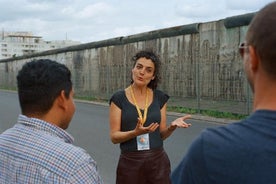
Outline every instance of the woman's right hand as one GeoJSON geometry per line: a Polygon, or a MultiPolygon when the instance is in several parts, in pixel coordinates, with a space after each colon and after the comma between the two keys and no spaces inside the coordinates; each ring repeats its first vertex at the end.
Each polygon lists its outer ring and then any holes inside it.
{"type": "Polygon", "coordinates": [[[154,132],[159,126],[159,124],[157,123],[152,123],[148,126],[146,127],[145,128],[141,122],[140,118],[138,118],[137,124],[135,130],[135,134],[136,132],[137,136],[142,134],[154,132]]]}

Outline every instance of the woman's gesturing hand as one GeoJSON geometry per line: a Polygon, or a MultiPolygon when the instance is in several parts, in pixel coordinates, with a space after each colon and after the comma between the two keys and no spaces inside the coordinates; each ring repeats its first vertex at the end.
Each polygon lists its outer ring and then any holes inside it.
{"type": "Polygon", "coordinates": [[[189,123],[187,123],[184,121],[192,117],[190,116],[192,115],[185,115],[185,116],[178,118],[171,122],[171,124],[168,128],[168,130],[172,131],[176,129],[177,127],[180,128],[187,128],[191,126],[191,124],[189,123]]]}
{"type": "Polygon", "coordinates": [[[140,118],[138,118],[138,120],[135,130],[138,135],[144,134],[147,133],[154,132],[159,126],[159,124],[157,123],[152,123],[148,126],[146,127],[145,128],[141,122],[140,118]]]}

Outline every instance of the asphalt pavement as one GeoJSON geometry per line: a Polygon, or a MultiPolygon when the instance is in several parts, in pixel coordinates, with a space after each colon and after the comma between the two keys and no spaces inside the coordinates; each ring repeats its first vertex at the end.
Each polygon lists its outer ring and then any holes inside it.
{"type": "MultiPolygon", "coordinates": [[[[74,144],[83,148],[94,158],[98,165],[99,171],[103,179],[106,184],[111,184],[115,183],[116,172],[116,168],[120,152],[119,146],[118,144],[114,144],[110,141],[109,132],[109,107],[107,103],[90,102],[79,100],[75,100],[76,106],[76,112],[67,131],[75,138],[74,144]]],[[[170,159],[172,169],[174,169],[182,158],[193,140],[203,129],[211,127],[222,126],[233,121],[229,120],[221,119],[197,115],[192,115],[192,118],[186,121],[193,125],[187,129],[177,129],[169,138],[164,141],[164,147],[170,159]]],[[[0,133],[11,127],[15,124],[20,111],[17,93],[8,91],[0,90],[0,133]]],[[[184,114],[171,112],[168,112],[167,123],[184,114]]]]}

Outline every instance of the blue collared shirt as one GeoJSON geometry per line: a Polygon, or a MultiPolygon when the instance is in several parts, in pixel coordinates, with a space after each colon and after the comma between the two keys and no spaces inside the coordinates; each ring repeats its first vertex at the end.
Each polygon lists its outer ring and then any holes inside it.
{"type": "Polygon", "coordinates": [[[17,124],[0,135],[0,184],[16,183],[21,184],[32,183],[36,184],[43,183],[56,183],[89,184],[91,183],[96,184],[103,183],[101,178],[98,172],[96,163],[84,149],[77,147],[73,145],[73,137],[61,128],[41,120],[33,118],[29,118],[23,115],[19,115],[17,124]]]}

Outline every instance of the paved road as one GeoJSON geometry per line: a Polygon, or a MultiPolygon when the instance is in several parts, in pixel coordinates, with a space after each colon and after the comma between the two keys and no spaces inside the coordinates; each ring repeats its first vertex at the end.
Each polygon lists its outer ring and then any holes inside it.
{"type": "MultiPolygon", "coordinates": [[[[68,131],[75,139],[75,144],[86,149],[97,162],[100,173],[106,184],[113,184],[115,180],[116,167],[119,155],[119,145],[112,144],[109,138],[108,106],[106,105],[76,101],[77,110],[68,130],[68,131]]],[[[177,129],[172,136],[165,140],[164,145],[170,159],[172,168],[173,169],[181,159],[193,139],[206,127],[214,127],[219,125],[210,122],[192,119],[188,121],[193,124],[189,129],[177,129]]],[[[15,122],[20,111],[17,93],[4,91],[0,91],[0,133],[6,129],[14,125],[15,122]]],[[[178,117],[174,115],[168,115],[168,122],[178,117]]]]}

